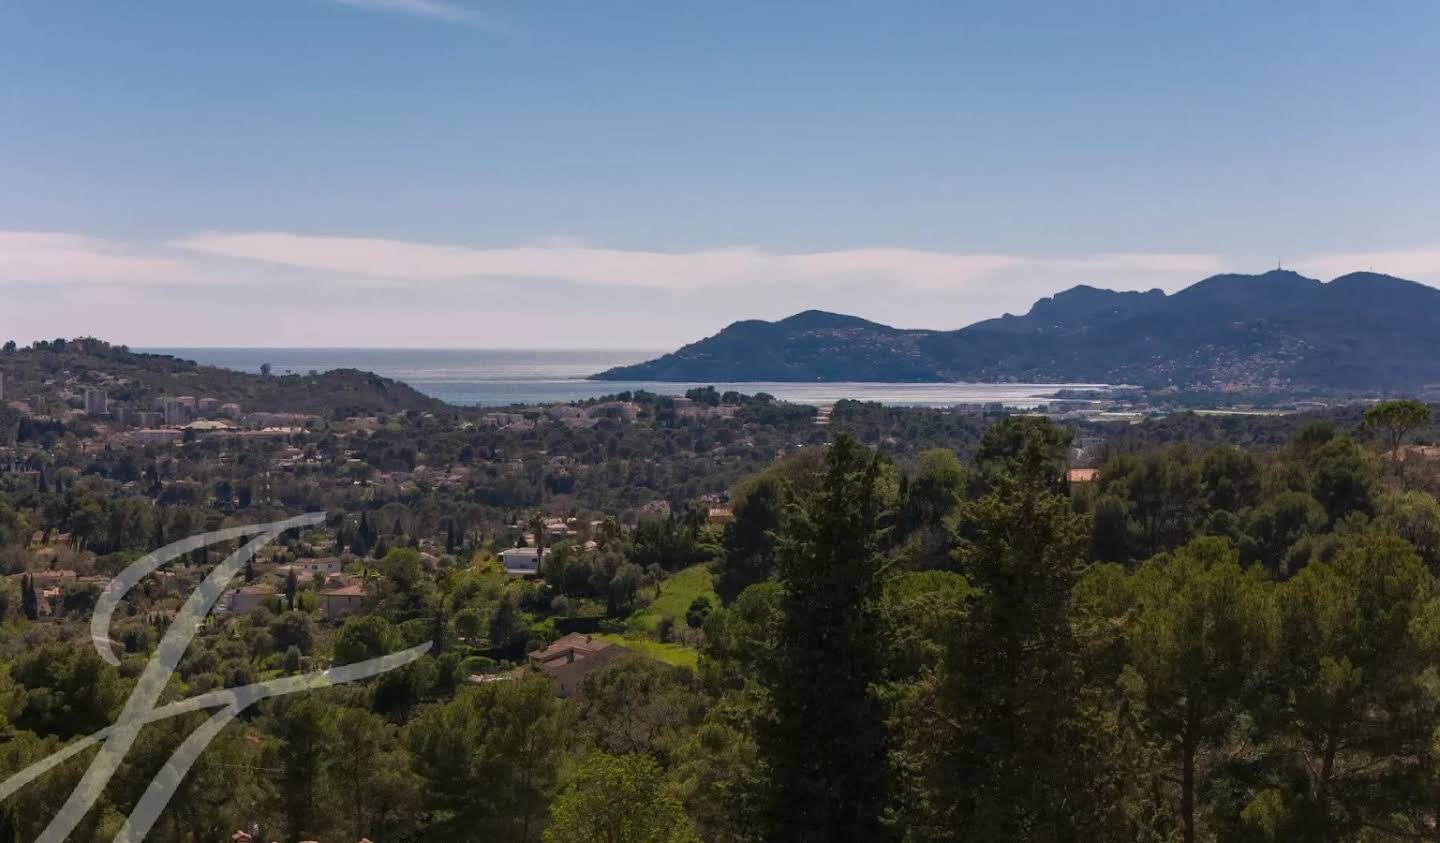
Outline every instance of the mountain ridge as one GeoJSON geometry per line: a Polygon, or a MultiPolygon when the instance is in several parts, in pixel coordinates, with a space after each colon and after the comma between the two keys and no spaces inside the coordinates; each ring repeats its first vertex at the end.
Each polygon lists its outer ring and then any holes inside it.
{"type": "Polygon", "coordinates": [[[1083,283],[1037,300],[1024,315],[1007,314],[952,330],[896,328],[849,315],[811,309],[777,321],[744,320],[659,358],[595,374],[593,379],[674,381],[1099,382],[1237,391],[1294,390],[1390,391],[1419,389],[1440,382],[1440,290],[1411,280],[1370,272],[1349,273],[1326,282],[1278,268],[1255,275],[1228,273],[1211,276],[1170,294],[1158,289],[1119,292],[1083,283]]]}
{"type": "Polygon", "coordinates": [[[4,372],[7,399],[43,393],[46,381],[65,374],[83,382],[106,386],[110,401],[152,410],[160,398],[187,395],[240,403],[245,411],[295,412],[337,417],[411,411],[438,412],[453,408],[399,381],[356,369],[337,369],[309,374],[262,375],[205,365],[173,355],[138,352],[89,337],[38,343],[26,348],[6,347],[0,354],[0,371],[4,372]]]}

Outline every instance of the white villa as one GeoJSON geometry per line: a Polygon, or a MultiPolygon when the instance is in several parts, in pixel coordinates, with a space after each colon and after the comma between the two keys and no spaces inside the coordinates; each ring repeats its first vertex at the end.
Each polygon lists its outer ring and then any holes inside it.
{"type": "Polygon", "coordinates": [[[513,548],[505,550],[500,553],[500,561],[506,572],[513,575],[524,576],[538,574],[541,557],[540,549],[533,547],[524,548],[513,548]]]}

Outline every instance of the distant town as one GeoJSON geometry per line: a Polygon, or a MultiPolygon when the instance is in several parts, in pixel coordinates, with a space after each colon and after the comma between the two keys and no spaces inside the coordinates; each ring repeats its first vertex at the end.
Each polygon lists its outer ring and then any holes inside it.
{"type": "MultiPolygon", "coordinates": [[[[471,716],[534,732],[536,751],[500,753],[508,766],[483,781],[536,782],[545,793],[493,809],[495,827],[514,830],[550,817],[564,764],[613,759],[736,783],[754,775],[758,727],[778,694],[829,680],[809,636],[861,622],[874,665],[911,693],[929,694],[929,670],[947,670],[945,643],[988,598],[973,590],[990,559],[1029,558],[1005,544],[1032,533],[1047,543],[1036,558],[1063,551],[1091,589],[1105,576],[1144,578],[1163,554],[1228,554],[1216,565],[1247,565],[1282,585],[1298,569],[1322,566],[1331,540],[1370,517],[1435,552],[1429,515],[1440,484],[1440,455],[1425,404],[1295,400],[1190,409],[1193,393],[1131,389],[1064,389],[1024,409],[986,401],[933,409],[844,400],[818,407],[702,386],[677,396],[635,391],[575,402],[495,408],[451,407],[371,373],[243,374],[82,338],[0,350],[0,648],[0,696],[15,689],[15,735],[84,735],[150,656],[182,605],[234,543],[189,552],[127,593],[107,640],[122,659],[119,670],[99,662],[91,643],[90,614],[114,575],[145,553],[202,532],[321,511],[324,523],[286,534],[260,552],[222,592],[175,677],[191,694],[361,661],[429,641],[435,650],[397,675],[296,705],[264,704],[205,756],[217,776],[237,765],[298,770],[318,757],[317,781],[342,781],[357,741],[385,752],[407,784],[393,809],[374,809],[390,785],[335,788],[318,808],[287,801],[277,783],[261,776],[207,820],[175,819],[176,828],[209,828],[236,842],[276,839],[266,829],[340,828],[388,840],[392,831],[451,827],[416,812],[470,803],[475,790],[445,771],[449,749],[482,758],[506,732],[465,726],[471,716]],[[835,604],[790,600],[788,588],[828,601],[856,586],[848,574],[816,591],[806,584],[861,565],[874,566],[863,601],[835,604]],[[780,647],[809,679],[790,685],[767,662],[780,647]],[[324,736],[322,749],[305,750],[301,724],[324,736]]],[[[717,839],[737,839],[713,795],[691,792],[675,816],[717,839]]],[[[893,727],[926,736],[923,717],[893,727]]],[[[1106,679],[1093,693],[1112,694],[1120,680],[1106,679]]],[[[926,705],[956,704],[944,693],[926,705]]]]}

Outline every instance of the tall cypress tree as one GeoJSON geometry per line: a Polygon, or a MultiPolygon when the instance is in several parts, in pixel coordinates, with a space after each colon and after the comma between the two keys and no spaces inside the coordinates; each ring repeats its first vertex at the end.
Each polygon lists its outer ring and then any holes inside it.
{"type": "Polygon", "coordinates": [[[840,436],[830,447],[818,493],[794,507],[790,527],[777,552],[777,573],[784,590],[784,618],[774,661],[765,678],[774,706],[773,717],[757,737],[769,771],[764,839],[795,841],[876,841],[890,836],[882,820],[889,797],[888,740],[884,707],[876,691],[884,666],[880,602],[886,572],[876,548],[880,530],[879,457],[848,436],[840,436]]]}
{"type": "Polygon", "coordinates": [[[296,607],[296,597],[298,586],[298,578],[292,566],[287,575],[285,587],[285,592],[289,610],[294,611],[296,607]]]}
{"type": "Polygon", "coordinates": [[[363,555],[368,553],[374,542],[375,538],[366,513],[362,512],[358,525],[357,536],[359,550],[357,551],[357,555],[363,555]]]}
{"type": "Polygon", "coordinates": [[[433,649],[432,656],[438,657],[444,652],[448,626],[448,615],[444,596],[438,596],[436,601],[431,620],[432,624],[432,635],[433,649]]]}
{"type": "Polygon", "coordinates": [[[27,574],[22,579],[22,605],[23,611],[28,620],[34,621],[38,619],[39,613],[39,604],[32,577],[27,574]]]}

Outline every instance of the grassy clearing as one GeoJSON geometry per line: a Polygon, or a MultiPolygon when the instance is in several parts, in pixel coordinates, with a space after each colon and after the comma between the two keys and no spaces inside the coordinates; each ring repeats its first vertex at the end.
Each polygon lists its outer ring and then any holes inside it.
{"type": "Polygon", "coordinates": [[[646,656],[672,665],[693,668],[698,664],[699,651],[676,644],[663,643],[647,638],[602,633],[595,636],[604,640],[621,646],[646,656]]]}
{"type": "Polygon", "coordinates": [[[661,617],[669,616],[678,624],[683,625],[689,607],[696,598],[702,596],[708,597],[714,606],[720,603],[714,591],[714,577],[706,564],[700,564],[677,572],[665,580],[661,585],[660,595],[645,609],[636,612],[626,623],[631,629],[640,628],[652,632],[658,624],[661,617]]]}
{"type": "Polygon", "coordinates": [[[645,609],[637,611],[626,620],[626,634],[604,634],[599,637],[668,664],[694,668],[698,662],[698,651],[680,644],[660,642],[651,637],[663,617],[670,617],[678,626],[683,626],[688,609],[697,597],[707,596],[715,606],[720,604],[714,590],[714,578],[707,565],[701,564],[677,572],[662,582],[659,596],[645,609]]]}

